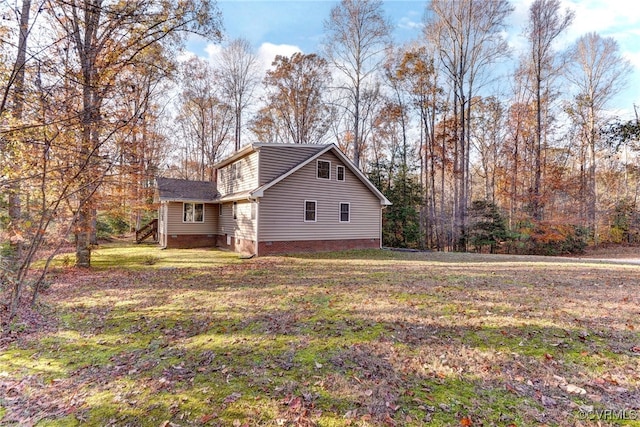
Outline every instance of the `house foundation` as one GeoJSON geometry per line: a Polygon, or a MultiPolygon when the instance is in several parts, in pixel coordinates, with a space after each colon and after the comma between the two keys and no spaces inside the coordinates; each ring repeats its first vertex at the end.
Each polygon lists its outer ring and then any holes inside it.
{"type": "Polygon", "coordinates": [[[287,241],[259,242],[259,256],[264,256],[280,254],[295,253],[302,253],[325,252],[358,249],[379,249],[381,246],[380,239],[344,239],[342,240],[324,240],[302,241],[287,241]]]}
{"type": "Polygon", "coordinates": [[[166,243],[165,248],[179,248],[183,249],[194,248],[212,247],[216,246],[217,238],[216,240],[216,235],[211,234],[207,234],[185,235],[181,234],[173,235],[170,234],[166,236],[166,243]]]}

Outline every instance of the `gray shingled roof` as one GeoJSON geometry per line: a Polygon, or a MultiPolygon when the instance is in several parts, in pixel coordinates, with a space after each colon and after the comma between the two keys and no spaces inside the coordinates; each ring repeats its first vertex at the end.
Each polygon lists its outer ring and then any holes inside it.
{"type": "Polygon", "coordinates": [[[159,199],[162,201],[211,201],[216,200],[220,196],[215,187],[215,183],[208,181],[197,181],[158,177],[156,179],[159,199]]]}

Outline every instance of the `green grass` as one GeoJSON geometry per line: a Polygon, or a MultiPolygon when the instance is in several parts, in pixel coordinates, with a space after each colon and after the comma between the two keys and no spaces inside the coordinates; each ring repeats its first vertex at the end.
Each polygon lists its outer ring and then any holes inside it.
{"type": "MultiPolygon", "coordinates": [[[[242,260],[235,254],[211,250],[161,250],[147,245],[104,245],[94,252],[92,271],[79,271],[63,266],[64,253],[54,267],[51,288],[41,297],[57,327],[49,332],[27,336],[2,349],[0,357],[0,424],[13,425],[32,423],[40,426],[113,425],[157,426],[162,425],[252,425],[385,426],[458,425],[471,419],[474,425],[496,426],[573,425],[580,409],[633,411],[640,395],[640,357],[633,349],[640,344],[637,308],[640,304],[639,266],[589,264],[569,260],[453,254],[361,251],[242,260]],[[566,392],[567,383],[586,390],[586,395],[566,392]]],[[[608,420],[613,424],[640,425],[635,420],[608,420]]]]}
{"type": "MultiPolygon", "coordinates": [[[[179,268],[214,268],[241,262],[237,253],[225,252],[213,249],[162,249],[156,245],[140,244],[106,243],[98,246],[92,251],[91,265],[94,270],[105,270],[113,268],[120,268],[130,270],[163,270],[179,268]]],[[[64,253],[56,256],[52,263],[52,267],[64,267],[72,264],[74,257],[73,253],[64,253]]],[[[44,262],[35,263],[36,267],[42,267],[44,262]]]]}

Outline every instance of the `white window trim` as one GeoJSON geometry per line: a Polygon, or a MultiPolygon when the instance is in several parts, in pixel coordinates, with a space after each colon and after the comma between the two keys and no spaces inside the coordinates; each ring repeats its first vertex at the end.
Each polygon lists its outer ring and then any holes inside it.
{"type": "Polygon", "coordinates": [[[204,223],[205,221],[205,211],[206,211],[204,203],[192,202],[183,202],[182,218],[182,222],[184,223],[191,224],[197,224],[204,223]],[[186,221],[185,218],[185,206],[188,204],[193,205],[194,219],[195,217],[195,205],[202,205],[202,221],[186,221]]]}
{"type": "Polygon", "coordinates": [[[337,165],[336,168],[336,181],[343,182],[346,180],[346,171],[345,166],[339,165],[337,165]],[[342,169],[342,179],[339,178],[340,175],[338,171],[340,171],[338,170],[342,169]]]}
{"type": "Polygon", "coordinates": [[[342,223],[350,223],[351,214],[350,203],[351,202],[340,202],[339,205],[339,222],[342,223]],[[342,213],[341,209],[342,205],[346,205],[344,204],[348,205],[349,209],[348,214],[349,214],[349,218],[347,221],[343,221],[342,218],[342,213]]]}
{"type": "Polygon", "coordinates": [[[316,169],[316,179],[325,180],[331,181],[331,161],[320,159],[317,160],[316,169]],[[322,178],[318,176],[318,170],[320,161],[321,162],[328,163],[329,165],[329,169],[328,167],[329,174],[328,178],[322,178]]]}
{"type": "Polygon", "coordinates": [[[303,218],[304,222],[309,223],[313,223],[317,222],[318,212],[318,205],[316,200],[305,200],[303,206],[303,218]],[[314,220],[307,220],[307,219],[306,215],[307,211],[306,207],[308,202],[313,202],[315,207],[314,212],[314,220]]]}

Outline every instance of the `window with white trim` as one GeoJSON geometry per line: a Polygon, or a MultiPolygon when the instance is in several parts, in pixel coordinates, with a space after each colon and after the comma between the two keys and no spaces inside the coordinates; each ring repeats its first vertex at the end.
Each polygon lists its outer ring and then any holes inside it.
{"type": "Polygon", "coordinates": [[[304,222],[316,222],[317,212],[317,202],[315,201],[311,201],[305,200],[304,207],[304,222]]]}
{"type": "Polygon", "coordinates": [[[336,177],[337,181],[345,181],[345,167],[343,166],[338,165],[336,168],[336,177]]]}
{"type": "Polygon", "coordinates": [[[204,222],[204,203],[183,203],[183,222],[204,222]]]}
{"type": "Polygon", "coordinates": [[[317,178],[320,179],[325,179],[330,180],[331,162],[329,161],[321,160],[317,160],[317,178]]]}
{"type": "Polygon", "coordinates": [[[340,222],[350,222],[350,203],[340,203],[340,222]]]}

